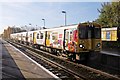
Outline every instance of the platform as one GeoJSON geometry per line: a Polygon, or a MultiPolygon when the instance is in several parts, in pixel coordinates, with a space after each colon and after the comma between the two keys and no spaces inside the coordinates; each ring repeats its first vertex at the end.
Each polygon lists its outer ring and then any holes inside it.
{"type": "Polygon", "coordinates": [[[116,51],[103,50],[99,52],[96,52],[89,54],[89,58],[87,64],[88,66],[101,70],[109,73],[115,75],[119,76],[120,74],[120,56],[119,51],[116,50],[116,51]]]}
{"type": "Polygon", "coordinates": [[[39,64],[38,64],[33,60],[31,59],[23,53],[17,49],[15,47],[4,41],[0,40],[0,46],[2,46],[2,49],[1,47],[0,52],[2,52],[2,77],[3,79],[10,78],[17,78],[21,80],[22,79],[24,80],[28,78],[35,79],[48,79],[48,80],[50,79],[55,80],[59,78],[52,73],[39,64]]]}
{"type": "Polygon", "coordinates": [[[103,49],[101,52],[101,53],[110,55],[115,56],[120,56],[120,49],[115,49],[109,48],[111,49],[103,49]]]}

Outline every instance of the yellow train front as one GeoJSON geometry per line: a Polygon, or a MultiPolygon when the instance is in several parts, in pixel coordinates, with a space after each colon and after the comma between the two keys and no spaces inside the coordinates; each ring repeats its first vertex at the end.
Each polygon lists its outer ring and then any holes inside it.
{"type": "MultiPolygon", "coordinates": [[[[75,44],[76,42],[76,46],[72,48],[76,48],[74,49],[72,49],[74,53],[72,55],[73,61],[74,59],[77,60],[86,60],[89,54],[89,52],[93,51],[91,52],[97,52],[101,51],[102,46],[101,35],[101,26],[99,24],[95,23],[81,23],[83,24],[79,24],[77,28],[78,33],[77,34],[78,39],[76,41],[74,38],[76,35],[73,35],[73,41],[75,44]]],[[[69,51],[71,51],[70,49],[69,51]]]]}
{"type": "Polygon", "coordinates": [[[79,38],[79,45],[80,43],[79,47],[80,46],[79,50],[82,51],[80,50],[87,51],[92,51],[96,52],[97,51],[101,51],[102,46],[101,35],[101,26],[99,24],[95,23],[83,23],[78,30],[79,32],[78,36],[79,38]],[[84,46],[85,44],[86,48],[84,46]],[[86,27],[83,27],[84,26],[86,27]]]}

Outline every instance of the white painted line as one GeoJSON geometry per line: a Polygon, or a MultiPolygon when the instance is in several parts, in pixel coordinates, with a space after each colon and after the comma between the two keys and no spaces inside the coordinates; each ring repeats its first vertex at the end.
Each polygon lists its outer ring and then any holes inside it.
{"type": "Polygon", "coordinates": [[[101,53],[114,56],[120,56],[119,54],[112,53],[104,51],[101,51],[101,53]]]}
{"type": "Polygon", "coordinates": [[[9,44],[9,45],[21,53],[26,57],[32,61],[34,63],[44,70],[52,76],[58,80],[62,80],[61,79],[48,70],[42,66],[32,59],[25,54],[15,47],[13,45],[9,44]]]}

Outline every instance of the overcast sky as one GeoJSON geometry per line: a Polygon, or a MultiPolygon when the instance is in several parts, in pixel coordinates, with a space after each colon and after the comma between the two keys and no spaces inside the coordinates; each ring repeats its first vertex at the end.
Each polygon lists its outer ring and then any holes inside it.
{"type": "MultiPolygon", "coordinates": [[[[0,32],[1,34],[6,27],[7,29],[7,26],[21,26],[28,25],[26,26],[30,27],[29,24],[30,23],[35,27],[40,26],[44,26],[43,23],[42,19],[44,18],[45,20],[45,24],[47,28],[55,27],[59,26],[64,25],[64,14],[62,12],[63,10],[66,11],[67,15],[67,23],[68,25],[72,24],[76,24],[82,22],[88,21],[92,21],[98,18],[99,14],[97,10],[101,8],[101,3],[103,3],[104,2],[99,2],[95,1],[91,2],[75,2],[78,0],[74,0],[74,2],[58,2],[37,2],[39,1],[33,2],[34,1],[28,2],[21,1],[23,0],[17,2],[13,1],[14,2],[9,2],[6,0],[5,1],[0,3],[0,32]],[[6,1],[8,2],[5,2],[6,1]]],[[[54,1],[56,0],[51,0],[54,1]]],[[[46,1],[48,0],[44,0],[46,1]]]]}

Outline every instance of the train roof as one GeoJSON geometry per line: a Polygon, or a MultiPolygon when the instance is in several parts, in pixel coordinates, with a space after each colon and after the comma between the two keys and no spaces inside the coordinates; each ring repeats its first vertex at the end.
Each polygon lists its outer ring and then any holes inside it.
{"type": "Polygon", "coordinates": [[[111,28],[102,28],[102,30],[117,30],[117,27],[113,27],[111,28]]]}
{"type": "MultiPolygon", "coordinates": [[[[92,24],[96,26],[100,27],[100,25],[96,23],[92,23],[90,22],[86,23],[88,22],[84,23],[74,24],[63,26],[55,27],[44,29],[32,31],[28,31],[29,33],[32,32],[44,31],[48,31],[60,29],[65,29],[76,28],[77,26],[84,25],[91,25],[92,24]]],[[[14,34],[18,34],[27,33],[25,32],[22,32],[18,33],[12,33],[14,34]]]]}

